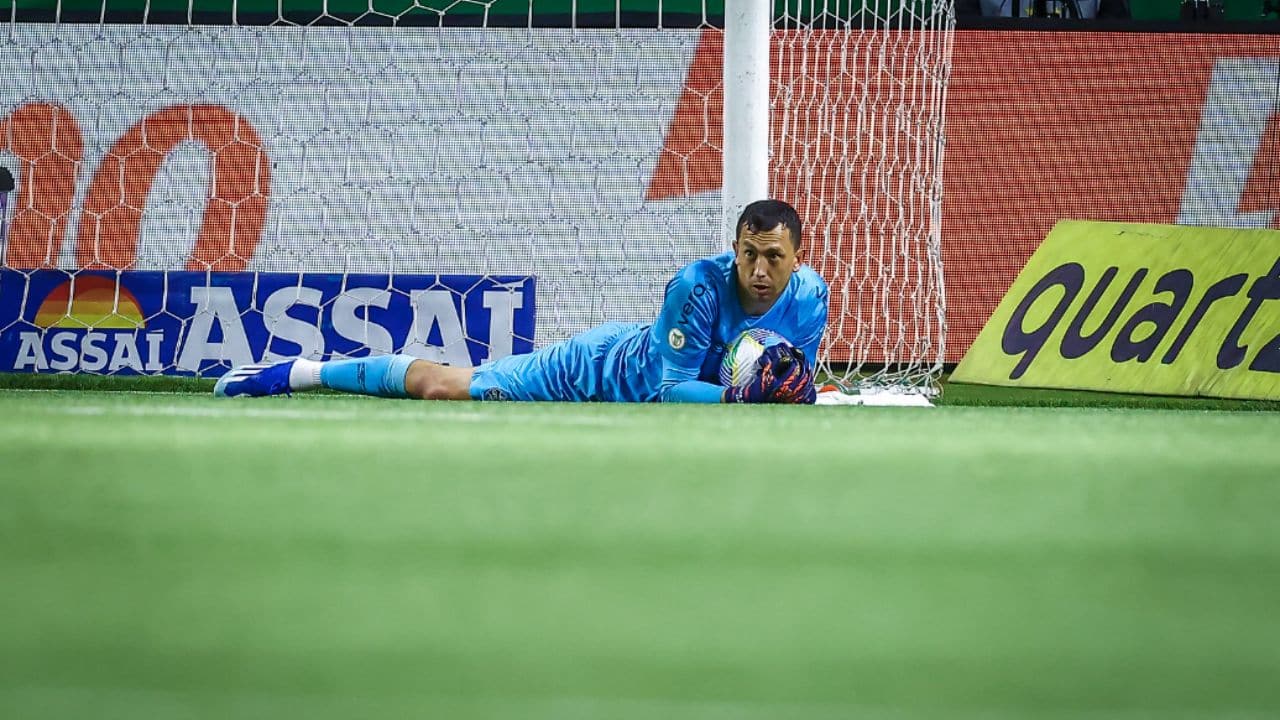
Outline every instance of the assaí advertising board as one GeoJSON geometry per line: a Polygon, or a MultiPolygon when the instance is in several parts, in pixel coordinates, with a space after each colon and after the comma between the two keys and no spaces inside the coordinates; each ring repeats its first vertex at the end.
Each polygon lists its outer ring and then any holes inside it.
{"type": "Polygon", "coordinates": [[[81,271],[73,274],[55,270],[28,271],[0,270],[0,371],[37,372],[83,372],[126,375],[160,373],[217,376],[234,366],[297,356],[324,359],[397,352],[462,367],[533,350],[536,280],[529,276],[507,276],[157,272],[81,271]]]}

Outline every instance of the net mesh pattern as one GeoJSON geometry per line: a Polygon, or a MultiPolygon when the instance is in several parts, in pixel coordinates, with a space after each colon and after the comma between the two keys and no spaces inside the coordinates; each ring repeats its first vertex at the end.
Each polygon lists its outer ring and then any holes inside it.
{"type": "MultiPolygon", "coordinates": [[[[85,2],[12,7],[0,58],[0,161],[18,180],[7,201],[3,267],[10,270],[57,269],[72,278],[86,270],[383,274],[534,275],[538,278],[535,346],[545,346],[606,321],[652,321],[672,273],[684,263],[719,251],[722,7],[699,4],[432,2],[296,4],[243,2],[214,7],[152,3],[110,7],[85,2]]],[[[807,223],[806,258],[832,286],[831,324],[823,348],[823,366],[851,385],[866,377],[929,386],[940,372],[945,332],[938,236],[944,106],[954,19],[950,6],[876,3],[866,5],[777,3],[772,40],[771,193],[793,203],[807,223]]],[[[73,293],[64,323],[94,325],[92,313],[72,313],[73,293]]],[[[122,316],[118,283],[103,317],[122,316]]]]}

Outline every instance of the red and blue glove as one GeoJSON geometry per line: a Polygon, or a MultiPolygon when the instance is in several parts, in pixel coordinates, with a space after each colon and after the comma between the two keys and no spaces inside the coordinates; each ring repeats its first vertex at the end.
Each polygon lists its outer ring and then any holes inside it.
{"type": "MultiPolygon", "coordinates": [[[[788,345],[783,347],[790,353],[790,361],[786,372],[781,374],[768,402],[791,404],[814,404],[816,400],[816,391],[813,375],[802,350],[788,345]]],[[[775,372],[777,372],[778,363],[775,363],[775,372]]]]}
{"type": "Polygon", "coordinates": [[[803,353],[797,348],[784,344],[777,344],[766,349],[760,358],[758,371],[751,381],[742,386],[730,387],[725,390],[723,397],[725,403],[812,403],[816,397],[811,373],[808,369],[803,353]]]}

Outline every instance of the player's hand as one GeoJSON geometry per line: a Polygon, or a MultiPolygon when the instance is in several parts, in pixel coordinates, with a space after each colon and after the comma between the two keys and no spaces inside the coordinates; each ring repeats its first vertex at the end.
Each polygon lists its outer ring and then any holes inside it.
{"type": "Polygon", "coordinates": [[[724,393],[724,401],[731,403],[755,403],[782,402],[773,398],[782,383],[792,375],[798,372],[803,372],[803,365],[799,368],[794,367],[795,358],[789,345],[779,344],[766,348],[759,360],[758,370],[752,380],[745,385],[727,388],[724,393]]]}
{"type": "Polygon", "coordinates": [[[813,404],[816,400],[816,390],[812,372],[801,349],[787,345],[782,347],[788,352],[789,357],[774,362],[774,372],[777,380],[768,402],[794,404],[813,404]]]}

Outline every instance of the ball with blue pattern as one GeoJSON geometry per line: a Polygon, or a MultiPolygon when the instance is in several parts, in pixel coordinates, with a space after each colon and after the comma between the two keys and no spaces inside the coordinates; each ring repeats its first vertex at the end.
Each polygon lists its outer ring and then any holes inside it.
{"type": "Polygon", "coordinates": [[[739,335],[727,348],[720,365],[718,376],[721,385],[728,387],[741,387],[756,377],[760,358],[767,348],[779,344],[790,345],[789,341],[777,333],[766,329],[752,328],[739,335]]]}

